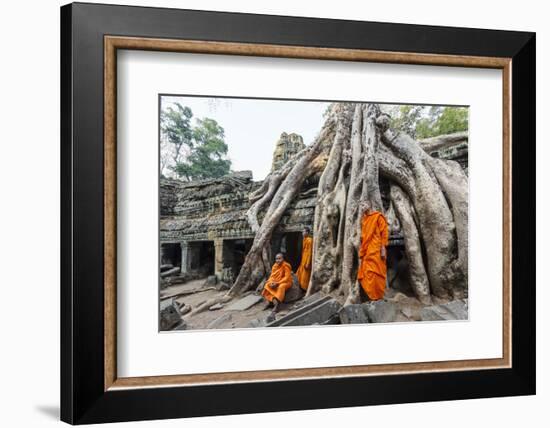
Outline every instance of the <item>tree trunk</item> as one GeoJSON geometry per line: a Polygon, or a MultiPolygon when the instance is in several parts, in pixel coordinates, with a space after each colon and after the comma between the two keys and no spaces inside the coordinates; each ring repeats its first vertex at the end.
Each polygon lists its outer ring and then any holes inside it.
{"type": "Polygon", "coordinates": [[[352,153],[352,164],[357,157],[355,164],[356,169],[351,172],[350,192],[346,212],[346,223],[344,257],[342,265],[342,282],[340,286],[340,294],[346,295],[346,304],[353,304],[361,301],[361,289],[356,277],[359,263],[358,255],[360,244],[362,214],[366,206],[373,210],[383,211],[383,207],[379,185],[378,151],[380,144],[380,131],[376,122],[377,118],[380,114],[380,110],[377,104],[358,105],[358,112],[362,116],[355,121],[357,130],[362,130],[355,135],[354,147],[355,149],[352,153]]]}
{"type": "Polygon", "coordinates": [[[318,189],[318,195],[314,218],[314,234],[312,264],[313,268],[307,293],[309,295],[321,289],[327,294],[340,283],[340,275],[341,271],[339,267],[342,257],[342,249],[344,237],[344,218],[347,190],[346,177],[350,159],[349,154],[349,121],[342,121],[338,125],[334,142],[325,168],[320,178],[318,189]]]}

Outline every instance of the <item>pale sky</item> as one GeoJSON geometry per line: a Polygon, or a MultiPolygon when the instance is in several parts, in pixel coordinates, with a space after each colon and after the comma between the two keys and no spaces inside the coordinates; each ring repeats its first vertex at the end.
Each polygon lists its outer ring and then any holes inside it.
{"type": "Polygon", "coordinates": [[[306,145],[310,144],[320,130],[324,121],[323,114],[330,103],[322,102],[225,98],[170,96],[161,96],[161,108],[165,109],[177,101],[183,106],[189,106],[193,113],[193,118],[202,118],[207,117],[215,120],[225,129],[225,141],[228,146],[228,156],[232,163],[232,171],[252,170],[254,180],[263,180],[270,171],[274,147],[282,132],[296,133],[302,136],[306,145]]]}

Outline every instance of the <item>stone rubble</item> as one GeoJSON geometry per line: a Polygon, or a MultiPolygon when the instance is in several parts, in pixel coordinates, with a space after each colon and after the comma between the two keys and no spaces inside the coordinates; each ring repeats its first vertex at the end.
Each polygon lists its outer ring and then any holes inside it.
{"type": "Polygon", "coordinates": [[[421,320],[424,321],[459,320],[468,320],[468,301],[464,299],[456,300],[443,304],[424,307],[421,311],[421,320]]]}

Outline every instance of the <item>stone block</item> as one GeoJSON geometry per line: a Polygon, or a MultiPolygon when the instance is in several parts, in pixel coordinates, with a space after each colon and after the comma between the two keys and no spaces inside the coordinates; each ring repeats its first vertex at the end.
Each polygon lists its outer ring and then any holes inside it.
{"type": "Polygon", "coordinates": [[[167,271],[174,268],[175,267],[171,264],[164,264],[160,266],[160,271],[163,272],[167,271]]]}
{"type": "Polygon", "coordinates": [[[267,327],[267,324],[275,320],[275,316],[271,313],[269,315],[255,319],[251,320],[247,326],[245,327],[251,328],[267,327]]]}
{"type": "Polygon", "coordinates": [[[368,319],[372,323],[385,323],[397,321],[396,320],[398,313],[398,308],[394,303],[382,300],[373,301],[362,304],[368,319]]]}
{"type": "Polygon", "coordinates": [[[174,299],[170,298],[160,302],[160,330],[164,331],[173,329],[175,326],[181,322],[181,314],[178,303],[174,301],[174,299]]]}
{"type": "Polygon", "coordinates": [[[243,311],[248,309],[253,306],[259,302],[263,299],[261,295],[250,294],[232,303],[228,306],[226,308],[227,311],[243,311]]]}
{"type": "Polygon", "coordinates": [[[297,279],[295,275],[293,273],[293,283],[291,288],[287,290],[285,294],[284,303],[291,303],[297,301],[303,297],[305,293],[304,292],[301,288],[297,279]]]}
{"type": "Polygon", "coordinates": [[[329,296],[327,296],[308,305],[302,307],[285,315],[285,316],[268,324],[268,327],[285,326],[300,326],[317,325],[337,322],[336,318],[342,306],[339,302],[329,296]]]}
{"type": "Polygon", "coordinates": [[[343,324],[361,324],[368,323],[368,319],[362,304],[354,304],[345,306],[340,310],[339,314],[340,322],[343,324]]]}
{"type": "Polygon", "coordinates": [[[216,275],[212,275],[208,276],[204,283],[204,286],[213,286],[217,284],[218,280],[216,275]]]}
{"type": "Polygon", "coordinates": [[[180,268],[178,267],[174,267],[174,268],[166,270],[166,271],[160,273],[161,278],[178,275],[180,274],[180,268]]]}
{"type": "Polygon", "coordinates": [[[313,303],[323,298],[323,296],[321,292],[316,292],[316,293],[309,296],[305,297],[301,300],[297,301],[294,305],[292,309],[298,309],[305,306],[313,303]]]}
{"type": "Polygon", "coordinates": [[[225,313],[225,314],[214,320],[208,324],[206,328],[209,329],[213,329],[225,327],[230,328],[233,326],[225,326],[223,325],[230,322],[232,318],[232,314],[230,313],[225,313]]]}
{"type": "Polygon", "coordinates": [[[422,321],[430,321],[453,320],[468,320],[468,305],[467,300],[455,300],[448,303],[424,307],[421,311],[420,315],[422,321]]]}
{"type": "Polygon", "coordinates": [[[419,311],[418,309],[414,309],[407,307],[403,308],[401,308],[401,312],[407,319],[412,321],[416,321],[420,320],[419,311]]]}

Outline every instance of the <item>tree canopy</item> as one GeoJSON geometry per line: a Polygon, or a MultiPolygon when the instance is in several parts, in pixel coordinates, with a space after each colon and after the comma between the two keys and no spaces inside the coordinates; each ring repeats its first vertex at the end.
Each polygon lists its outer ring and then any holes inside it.
{"type": "Polygon", "coordinates": [[[465,107],[451,107],[402,105],[390,113],[392,128],[403,132],[416,139],[421,139],[468,130],[468,109],[465,107]]]}
{"type": "Polygon", "coordinates": [[[168,170],[178,177],[189,181],[194,180],[219,177],[230,173],[231,161],[227,159],[228,147],[225,141],[224,129],[214,119],[206,118],[200,119],[196,118],[192,125],[193,114],[191,109],[178,103],[174,103],[174,107],[169,107],[161,113],[161,173],[165,174],[168,170]]]}

